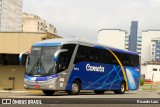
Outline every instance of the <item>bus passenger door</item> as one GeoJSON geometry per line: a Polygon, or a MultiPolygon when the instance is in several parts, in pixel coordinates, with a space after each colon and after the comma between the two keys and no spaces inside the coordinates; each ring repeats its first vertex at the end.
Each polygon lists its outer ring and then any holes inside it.
{"type": "Polygon", "coordinates": [[[63,52],[59,54],[59,56],[57,66],[56,68],[58,72],[58,77],[57,88],[60,90],[64,90],[66,87],[66,83],[67,85],[66,80],[66,78],[67,72],[66,72],[69,65],[69,60],[67,56],[68,52],[63,52]]]}

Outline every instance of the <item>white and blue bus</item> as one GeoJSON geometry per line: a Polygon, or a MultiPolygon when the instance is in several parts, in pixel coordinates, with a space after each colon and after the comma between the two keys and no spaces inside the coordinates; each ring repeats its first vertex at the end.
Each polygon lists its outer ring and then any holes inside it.
{"type": "MultiPolygon", "coordinates": [[[[42,90],[44,94],[49,95],[53,95],[57,91],[65,91],[69,94],[78,94],[82,90],[94,90],[95,94],[103,94],[106,90],[114,91],[115,94],[123,94],[127,90],[137,90],[139,87],[140,70],[139,59],[139,55],[136,53],[122,50],[111,47],[106,46],[92,42],[88,42],[75,39],[49,39],[51,40],[46,40],[33,44],[28,54],[26,65],[26,69],[24,77],[24,87],[27,89],[31,89],[42,90]]],[[[22,53],[20,57],[21,60],[22,53]]]]}

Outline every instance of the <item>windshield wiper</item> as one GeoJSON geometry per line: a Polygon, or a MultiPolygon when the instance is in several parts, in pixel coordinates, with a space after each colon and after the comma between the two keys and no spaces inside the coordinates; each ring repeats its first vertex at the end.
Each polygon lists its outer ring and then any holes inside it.
{"type": "Polygon", "coordinates": [[[30,76],[35,70],[35,66],[39,67],[38,66],[39,62],[39,57],[36,63],[35,63],[29,74],[30,76]]]}

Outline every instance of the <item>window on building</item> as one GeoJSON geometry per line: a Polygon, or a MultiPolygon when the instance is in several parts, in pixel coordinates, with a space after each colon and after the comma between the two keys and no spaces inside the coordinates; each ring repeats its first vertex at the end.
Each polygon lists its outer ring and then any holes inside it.
{"type": "Polygon", "coordinates": [[[141,46],[141,44],[137,44],[137,46],[141,46]]]}
{"type": "Polygon", "coordinates": [[[155,45],[156,44],[152,44],[153,48],[155,45]]]}
{"type": "MultiPolygon", "coordinates": [[[[0,65],[19,65],[19,54],[0,54],[0,65]]],[[[25,65],[26,60],[27,56],[28,55],[24,54],[22,60],[23,58],[22,63],[22,65],[25,65]]]]}
{"type": "Polygon", "coordinates": [[[156,49],[152,48],[152,52],[153,51],[156,49]]]}
{"type": "Polygon", "coordinates": [[[153,68],[153,71],[157,71],[157,68],[153,68]]]}

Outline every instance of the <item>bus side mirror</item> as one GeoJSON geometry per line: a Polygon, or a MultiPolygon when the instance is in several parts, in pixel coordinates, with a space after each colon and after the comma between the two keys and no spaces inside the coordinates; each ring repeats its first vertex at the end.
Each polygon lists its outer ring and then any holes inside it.
{"type": "Polygon", "coordinates": [[[24,51],[20,53],[19,56],[19,62],[21,66],[22,64],[22,60],[23,54],[27,53],[27,55],[29,51],[24,51]]]}
{"type": "Polygon", "coordinates": [[[54,55],[54,61],[57,62],[58,61],[58,57],[60,53],[69,51],[66,49],[60,49],[62,50],[58,50],[54,55]]]}

